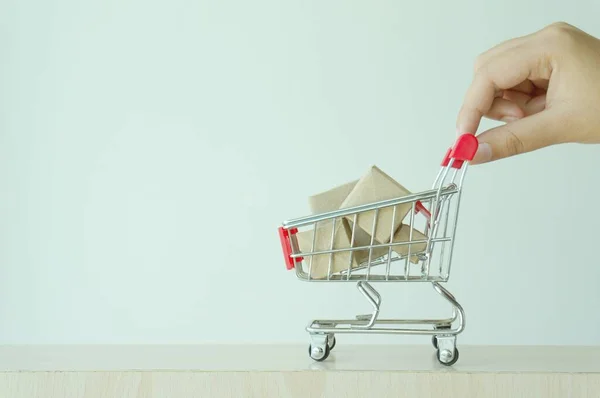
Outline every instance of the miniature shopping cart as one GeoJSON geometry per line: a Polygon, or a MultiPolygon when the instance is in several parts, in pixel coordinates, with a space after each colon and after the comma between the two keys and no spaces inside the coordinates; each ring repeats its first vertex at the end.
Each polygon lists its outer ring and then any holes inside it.
{"type": "Polygon", "coordinates": [[[335,333],[363,334],[389,334],[431,335],[439,363],[450,366],[457,362],[459,354],[456,345],[456,338],[465,328],[465,315],[462,307],[451,293],[439,284],[448,281],[449,277],[462,187],[468,163],[473,158],[478,146],[478,140],[472,135],[466,134],[459,137],[455,144],[447,152],[431,190],[406,196],[287,221],[278,229],[287,269],[295,269],[296,276],[302,281],[315,282],[348,282],[357,283],[357,287],[373,307],[373,313],[366,315],[359,315],[350,320],[313,320],[306,328],[311,338],[308,355],[318,362],[325,360],[335,345],[335,333]],[[444,319],[378,319],[382,298],[372,284],[380,282],[430,282],[433,289],[452,305],[452,316],[444,319]],[[410,227],[407,240],[397,242],[393,238],[393,229],[388,243],[379,243],[372,237],[369,245],[355,245],[355,237],[358,216],[370,214],[373,221],[373,233],[379,218],[377,214],[390,214],[390,208],[395,223],[396,207],[412,205],[412,210],[407,213],[404,223],[410,227]],[[311,251],[299,251],[297,235],[301,230],[312,230],[315,235],[319,225],[340,223],[350,219],[352,239],[349,247],[335,248],[333,232],[328,250],[315,250],[314,237],[311,251]],[[368,251],[367,259],[358,264],[348,261],[348,267],[334,272],[331,267],[333,256],[341,253],[352,254],[368,251]],[[325,276],[314,277],[311,259],[316,256],[329,256],[329,265],[325,276]],[[417,239],[413,231],[422,231],[417,239]],[[397,250],[398,246],[404,246],[404,250],[397,250]]]}

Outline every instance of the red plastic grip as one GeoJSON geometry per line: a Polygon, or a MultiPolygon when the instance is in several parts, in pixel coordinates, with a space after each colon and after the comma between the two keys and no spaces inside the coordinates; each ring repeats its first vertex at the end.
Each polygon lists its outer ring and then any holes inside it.
{"type": "Polygon", "coordinates": [[[449,163],[450,159],[450,155],[452,151],[452,148],[449,148],[446,153],[441,164],[442,167],[447,167],[449,163]]]}
{"type": "Polygon", "coordinates": [[[477,138],[472,134],[464,134],[459,137],[454,146],[450,155],[450,157],[463,162],[473,160],[478,148],[479,143],[477,138]]]}
{"type": "Polygon", "coordinates": [[[290,240],[290,235],[295,235],[298,231],[295,227],[288,230],[282,227],[278,227],[278,231],[283,252],[283,253],[287,271],[295,268],[295,262],[300,262],[303,260],[301,257],[293,258],[292,255],[292,250],[290,240]]]}
{"type": "Polygon", "coordinates": [[[451,159],[454,159],[452,166],[453,168],[460,169],[465,161],[471,161],[474,157],[478,148],[478,140],[473,134],[463,134],[458,138],[453,147],[449,148],[441,164],[442,167],[447,167],[451,159]]]}

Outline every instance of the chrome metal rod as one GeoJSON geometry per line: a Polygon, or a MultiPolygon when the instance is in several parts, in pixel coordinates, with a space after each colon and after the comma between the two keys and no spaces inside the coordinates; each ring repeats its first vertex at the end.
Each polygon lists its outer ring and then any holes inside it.
{"type": "MultiPolygon", "coordinates": [[[[390,238],[389,242],[393,242],[396,228],[395,229],[396,216],[397,206],[394,206],[393,209],[392,221],[391,225],[390,238]]],[[[392,257],[392,246],[389,246],[388,251],[388,255],[386,269],[386,279],[389,279],[390,272],[390,268],[392,257]]],[[[413,209],[415,205],[413,203],[413,209]]]]}
{"type": "MultiPolygon", "coordinates": [[[[375,325],[379,324],[383,325],[387,324],[392,325],[398,324],[399,325],[416,325],[420,324],[433,325],[443,325],[452,324],[456,319],[456,317],[452,318],[430,319],[378,319],[375,321],[375,325]]],[[[366,321],[354,319],[341,319],[339,320],[314,320],[311,325],[316,325],[315,327],[321,326],[328,327],[330,326],[361,323],[366,323],[366,321]]],[[[370,320],[370,314],[369,317],[370,320]]]]}
{"type": "MultiPolygon", "coordinates": [[[[320,255],[334,253],[353,251],[367,250],[370,248],[386,248],[390,246],[400,246],[412,244],[412,245],[424,243],[428,242],[428,240],[417,240],[410,242],[398,242],[382,244],[375,244],[371,246],[364,246],[335,249],[293,254],[289,257],[295,258],[302,257],[307,257],[320,255]]],[[[439,242],[450,241],[452,238],[436,238],[431,240],[433,242],[439,242]]]]}
{"type": "MultiPolygon", "coordinates": [[[[354,246],[355,236],[357,221],[358,214],[354,214],[352,228],[352,233],[350,245],[351,249],[354,246]]],[[[354,251],[351,251],[350,253],[347,272],[348,270],[348,278],[351,274],[352,270],[352,264],[354,257],[354,251]]]]}
{"type": "Polygon", "coordinates": [[[373,312],[368,322],[354,325],[357,329],[367,329],[371,328],[374,324],[376,320],[379,313],[381,302],[381,297],[379,293],[367,282],[362,281],[357,284],[358,290],[366,297],[373,307],[373,312]]]}
{"type": "Polygon", "coordinates": [[[450,195],[458,192],[457,186],[452,184],[445,188],[426,191],[416,194],[408,195],[403,197],[352,207],[311,216],[293,219],[283,222],[283,227],[287,229],[290,228],[306,226],[318,222],[333,218],[345,217],[355,214],[393,206],[401,204],[414,202],[419,200],[421,201],[437,197],[439,195],[450,195]]]}
{"type": "MultiPolygon", "coordinates": [[[[306,327],[306,331],[313,333],[380,334],[437,335],[440,334],[440,330],[433,328],[426,328],[437,325],[450,325],[450,329],[443,329],[443,333],[449,335],[456,335],[462,333],[465,327],[465,321],[464,310],[451,293],[435,281],[432,285],[434,289],[439,294],[453,306],[453,318],[431,319],[413,319],[409,320],[399,319],[373,320],[373,315],[370,321],[360,320],[314,320],[306,327]],[[382,324],[389,325],[418,325],[423,326],[420,328],[382,328],[373,326],[382,324]],[[458,326],[452,329],[452,323],[458,322],[458,326]]],[[[375,307],[380,308],[376,305],[376,300],[370,300],[375,307]]]]}
{"type": "MultiPolygon", "coordinates": [[[[445,282],[448,280],[443,276],[430,276],[426,278],[420,276],[409,276],[407,280],[403,275],[391,275],[386,279],[385,275],[374,275],[372,274],[369,279],[370,282],[386,283],[387,282],[391,283],[396,282],[411,282],[415,283],[430,282],[445,282]]],[[[296,267],[296,274],[299,280],[312,283],[335,283],[333,282],[341,283],[365,281],[365,275],[359,274],[353,274],[348,278],[345,274],[343,275],[333,274],[329,280],[325,278],[321,279],[316,279],[312,278],[309,280],[305,271],[302,271],[300,267],[296,267]]]]}

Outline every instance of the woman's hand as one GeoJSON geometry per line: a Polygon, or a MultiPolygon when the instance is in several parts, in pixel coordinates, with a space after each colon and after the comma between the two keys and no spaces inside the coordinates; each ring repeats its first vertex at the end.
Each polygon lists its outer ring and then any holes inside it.
{"type": "Polygon", "coordinates": [[[507,122],[501,126],[484,132],[478,136],[480,146],[473,163],[483,163],[539,149],[551,145],[570,142],[585,143],[600,143],[600,40],[568,24],[556,23],[530,35],[507,41],[479,56],[476,62],[474,79],[466,94],[457,122],[458,133],[476,133],[482,117],[507,122]]]}

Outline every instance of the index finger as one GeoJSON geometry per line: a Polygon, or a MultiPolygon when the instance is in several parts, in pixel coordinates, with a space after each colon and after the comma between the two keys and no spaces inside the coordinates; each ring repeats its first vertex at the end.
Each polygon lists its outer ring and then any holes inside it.
{"type": "Polygon", "coordinates": [[[521,45],[509,49],[489,59],[476,73],[470,86],[467,91],[457,119],[457,130],[458,134],[468,133],[475,134],[479,126],[481,119],[490,109],[496,94],[500,91],[511,88],[520,84],[528,79],[534,66],[532,62],[532,54],[528,52],[528,46],[521,45]]]}
{"type": "Polygon", "coordinates": [[[490,109],[498,90],[496,85],[489,79],[481,74],[482,73],[478,71],[468,89],[462,106],[459,112],[457,123],[457,134],[461,135],[465,133],[475,134],[479,126],[481,119],[490,109]]]}

